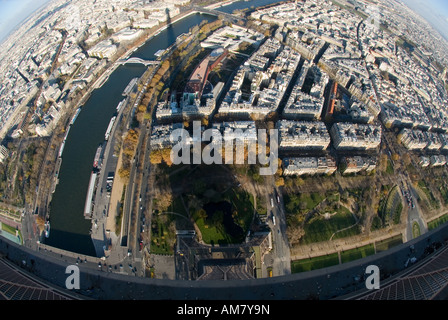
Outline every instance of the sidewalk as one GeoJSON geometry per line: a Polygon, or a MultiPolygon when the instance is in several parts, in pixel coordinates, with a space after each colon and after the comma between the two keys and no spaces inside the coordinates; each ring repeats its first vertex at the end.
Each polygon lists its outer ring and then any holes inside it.
{"type": "Polygon", "coordinates": [[[329,241],[297,246],[298,247],[291,248],[291,261],[326,255],[361,247],[399,235],[403,235],[407,230],[401,226],[390,228],[386,233],[383,231],[376,233],[380,234],[376,236],[374,232],[369,235],[361,235],[353,237],[340,239],[329,241]]]}

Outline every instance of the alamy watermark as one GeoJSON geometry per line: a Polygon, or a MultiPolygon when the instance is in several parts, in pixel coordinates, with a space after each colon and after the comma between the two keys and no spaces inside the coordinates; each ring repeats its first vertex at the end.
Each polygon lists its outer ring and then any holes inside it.
{"type": "Polygon", "coordinates": [[[266,129],[260,129],[253,131],[227,128],[223,135],[218,129],[214,128],[207,129],[202,132],[200,121],[193,121],[193,137],[186,129],[182,128],[173,130],[170,135],[171,142],[174,143],[170,156],[173,164],[209,164],[245,164],[245,148],[247,148],[247,158],[248,164],[257,164],[257,158],[259,163],[263,166],[260,169],[260,175],[274,175],[278,168],[278,129],[269,129],[269,137],[266,129]],[[210,142],[203,149],[202,143],[210,142]]]}
{"type": "Polygon", "coordinates": [[[369,290],[376,290],[380,289],[380,271],[378,266],[374,265],[369,265],[366,269],[366,270],[365,274],[368,275],[365,282],[366,288],[369,290]]]}
{"type": "Polygon", "coordinates": [[[74,265],[70,265],[66,267],[65,273],[70,275],[66,278],[65,284],[66,288],[70,290],[75,289],[80,289],[80,271],[78,266],[74,265]]]}

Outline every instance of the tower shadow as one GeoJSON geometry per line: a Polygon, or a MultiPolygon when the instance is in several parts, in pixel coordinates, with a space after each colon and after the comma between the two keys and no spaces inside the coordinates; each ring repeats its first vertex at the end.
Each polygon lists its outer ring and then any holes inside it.
{"type": "Polygon", "coordinates": [[[174,31],[174,29],[172,25],[172,20],[170,15],[170,11],[169,8],[166,8],[165,11],[166,15],[167,31],[167,39],[174,39],[174,41],[175,41],[177,37],[174,31]]]}
{"type": "Polygon", "coordinates": [[[171,24],[172,20],[171,22],[170,12],[169,8],[166,8],[165,11],[167,18],[166,22],[168,23],[166,24],[171,24]]]}

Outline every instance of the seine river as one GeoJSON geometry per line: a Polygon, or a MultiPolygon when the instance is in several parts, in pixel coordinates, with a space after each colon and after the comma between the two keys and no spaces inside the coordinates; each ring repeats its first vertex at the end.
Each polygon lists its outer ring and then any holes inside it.
{"type": "MultiPolygon", "coordinates": [[[[131,64],[118,67],[101,88],[94,90],[88,101],[82,106],[82,110],[77,118],[68,135],[62,156],[62,163],[59,174],[59,181],[50,206],[50,216],[51,228],[50,237],[44,242],[52,246],[70,251],[92,256],[96,255],[92,240],[89,231],[92,225],[90,220],[85,219],[83,214],[86,196],[95,153],[98,145],[104,141],[104,135],[110,120],[114,113],[119,102],[123,99],[122,92],[133,77],[140,77],[146,69],[144,65],[131,64]]],[[[189,31],[191,27],[199,24],[204,20],[213,21],[217,18],[209,15],[195,14],[176,22],[148,41],[131,55],[131,56],[149,60],[155,59],[154,53],[161,49],[165,49],[174,43],[178,36],[189,31]]],[[[219,8],[220,11],[230,13],[238,9],[261,6],[272,3],[278,2],[278,0],[253,0],[235,2],[227,6],[219,8]]]]}

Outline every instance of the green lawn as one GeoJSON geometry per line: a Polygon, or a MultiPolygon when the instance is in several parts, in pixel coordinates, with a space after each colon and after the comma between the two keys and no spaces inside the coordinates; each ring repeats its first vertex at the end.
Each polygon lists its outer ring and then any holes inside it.
{"type": "Polygon", "coordinates": [[[202,239],[205,243],[212,244],[221,244],[234,242],[224,230],[223,226],[206,224],[205,220],[202,218],[200,218],[195,221],[197,226],[201,231],[202,239]]]}
{"type": "Polygon", "coordinates": [[[418,183],[418,187],[426,196],[428,203],[432,208],[433,209],[438,209],[440,208],[440,204],[433,194],[429,189],[426,184],[425,181],[421,180],[418,183]]]}
{"type": "Polygon", "coordinates": [[[313,209],[321,202],[325,199],[325,195],[318,193],[303,193],[296,195],[297,194],[286,195],[284,196],[285,202],[285,206],[288,212],[289,213],[294,214],[301,213],[309,211],[313,209]]]}
{"type": "Polygon", "coordinates": [[[2,230],[3,230],[13,235],[16,235],[16,229],[13,227],[4,223],[2,223],[2,230]]]}
{"type": "Polygon", "coordinates": [[[235,223],[247,231],[249,228],[252,221],[254,210],[254,200],[253,196],[249,193],[242,190],[236,188],[232,188],[227,191],[223,197],[228,198],[235,208],[236,214],[234,218],[235,223]]]}
{"type": "Polygon", "coordinates": [[[428,230],[432,230],[445,223],[448,222],[448,214],[446,214],[430,222],[428,222],[428,230]]]}
{"type": "Polygon", "coordinates": [[[183,206],[180,198],[175,198],[165,213],[158,215],[159,213],[154,214],[152,219],[151,228],[151,253],[158,254],[173,254],[174,252],[173,246],[174,246],[176,235],[174,231],[175,229],[176,220],[180,220],[180,222],[184,222],[182,216],[188,217],[183,206]]]}
{"type": "Polygon", "coordinates": [[[394,174],[394,169],[392,163],[390,159],[388,159],[387,162],[386,173],[391,175],[394,174]]]}
{"type": "Polygon", "coordinates": [[[297,273],[304,272],[327,267],[338,265],[339,263],[338,252],[332,254],[305,259],[293,261],[291,263],[291,273],[297,273]]]}
{"type": "MultiPolygon", "coordinates": [[[[228,201],[232,206],[232,215],[233,223],[242,228],[242,234],[237,237],[233,237],[227,233],[223,223],[222,218],[218,219],[214,218],[208,218],[203,208],[199,209],[192,213],[193,218],[202,235],[202,239],[205,243],[214,244],[218,244],[241,243],[244,239],[248,231],[252,221],[254,212],[254,200],[252,195],[238,188],[231,188],[220,194],[217,193],[220,199],[214,198],[212,202],[228,201]]],[[[205,201],[204,205],[208,203],[205,201]]]]}
{"type": "Polygon", "coordinates": [[[402,236],[400,233],[399,235],[380,241],[379,241],[375,243],[376,250],[377,254],[379,252],[386,251],[394,247],[403,243],[402,236]]]}
{"type": "Polygon", "coordinates": [[[371,226],[371,231],[379,230],[380,229],[384,227],[383,223],[381,219],[378,215],[375,215],[373,218],[371,226]]]}
{"type": "Polygon", "coordinates": [[[344,263],[363,258],[375,254],[374,244],[370,244],[365,246],[341,252],[341,262],[344,263]]]}
{"type": "Polygon", "coordinates": [[[158,224],[157,228],[153,228],[152,231],[152,235],[154,235],[152,238],[152,243],[150,249],[151,253],[156,254],[167,254],[171,255],[174,254],[174,251],[172,243],[170,243],[170,234],[168,230],[164,228],[163,224],[158,224]],[[154,231],[157,230],[156,232],[154,231]]]}
{"type": "Polygon", "coordinates": [[[392,219],[394,224],[399,224],[401,219],[401,214],[403,210],[403,206],[402,202],[400,202],[393,212],[392,215],[392,219]]]}
{"type": "MultiPolygon", "coordinates": [[[[16,236],[16,228],[13,227],[4,223],[1,223],[2,227],[2,230],[14,236],[16,236]]],[[[23,238],[20,230],[18,230],[18,235],[22,243],[23,243],[23,238]]]]}
{"type": "Polygon", "coordinates": [[[328,241],[334,233],[343,229],[353,226],[352,228],[336,233],[333,239],[352,236],[360,233],[359,227],[354,225],[356,221],[351,213],[347,208],[340,206],[336,214],[327,220],[321,215],[313,218],[309,221],[305,223],[305,235],[302,240],[304,244],[314,243],[315,242],[328,241]]]}
{"type": "Polygon", "coordinates": [[[412,229],[413,237],[416,238],[420,236],[421,235],[420,228],[419,224],[417,222],[413,222],[412,229]]]}
{"type": "Polygon", "coordinates": [[[257,213],[260,215],[265,215],[267,214],[267,210],[266,206],[265,201],[263,201],[258,195],[257,197],[257,213]]]}

